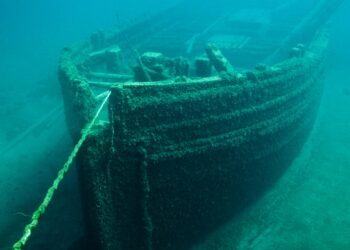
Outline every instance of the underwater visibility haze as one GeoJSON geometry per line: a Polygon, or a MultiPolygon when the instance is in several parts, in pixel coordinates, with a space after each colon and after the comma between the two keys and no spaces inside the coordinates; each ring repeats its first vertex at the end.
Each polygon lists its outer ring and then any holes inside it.
{"type": "Polygon", "coordinates": [[[348,61],[350,57],[349,13],[350,3],[342,0],[253,0],[121,1],[117,0],[87,1],[0,1],[0,163],[0,249],[101,250],[220,250],[321,249],[350,250],[350,189],[348,183],[350,176],[350,77],[348,61]]]}

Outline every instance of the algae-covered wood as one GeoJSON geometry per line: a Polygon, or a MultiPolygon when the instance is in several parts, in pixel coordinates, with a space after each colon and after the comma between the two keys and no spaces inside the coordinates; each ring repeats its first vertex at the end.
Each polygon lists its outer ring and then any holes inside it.
{"type": "Polygon", "coordinates": [[[91,137],[90,141],[81,155],[80,165],[91,237],[101,249],[186,249],[259,197],[283,172],[293,159],[306,139],[315,119],[322,90],[322,76],[327,39],[326,35],[320,35],[303,57],[291,59],[267,69],[253,72],[256,77],[253,82],[245,76],[237,76],[229,81],[216,77],[207,78],[196,81],[122,84],[113,88],[109,108],[110,124],[100,127],[91,137]]]}

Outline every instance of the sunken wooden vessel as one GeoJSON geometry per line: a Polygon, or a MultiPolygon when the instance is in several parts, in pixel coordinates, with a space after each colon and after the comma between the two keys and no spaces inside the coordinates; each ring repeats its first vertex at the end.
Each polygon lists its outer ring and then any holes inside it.
{"type": "Polygon", "coordinates": [[[62,86],[67,124],[74,141],[80,137],[80,131],[95,113],[96,108],[110,89],[111,95],[104,116],[91,133],[78,158],[78,164],[86,225],[87,245],[94,249],[142,250],[187,249],[258,199],[281,175],[298,153],[313,126],[322,94],[322,77],[328,40],[324,24],[342,0],[316,1],[312,5],[299,8],[300,1],[250,7],[224,2],[213,5],[202,1],[190,8],[183,3],[140,22],[108,32],[95,32],[89,41],[64,49],[59,66],[59,78],[62,86]]]}

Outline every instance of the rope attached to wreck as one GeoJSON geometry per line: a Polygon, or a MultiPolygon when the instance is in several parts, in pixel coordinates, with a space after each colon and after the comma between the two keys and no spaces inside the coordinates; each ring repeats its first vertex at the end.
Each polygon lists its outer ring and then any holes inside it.
{"type": "Polygon", "coordinates": [[[66,162],[62,168],[58,173],[57,176],[52,185],[48,190],[42,202],[34,213],[32,214],[30,223],[25,226],[23,234],[19,241],[14,244],[12,248],[14,250],[21,250],[25,245],[29,239],[32,233],[32,230],[38,225],[41,215],[44,214],[46,209],[50,203],[54,194],[58,187],[61,181],[62,181],[69,169],[78,152],[88,136],[90,132],[101,112],[103,108],[107,102],[111,94],[111,91],[108,91],[106,96],[101,104],[94,117],[87,125],[82,131],[82,135],[80,139],[69,156],[66,162]]]}

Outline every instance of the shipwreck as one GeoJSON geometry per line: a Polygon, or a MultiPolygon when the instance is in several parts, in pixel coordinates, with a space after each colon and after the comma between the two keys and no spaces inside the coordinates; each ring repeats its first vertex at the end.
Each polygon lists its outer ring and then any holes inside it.
{"type": "Polygon", "coordinates": [[[82,129],[93,116],[98,105],[110,90],[111,95],[99,123],[94,127],[78,156],[77,160],[86,225],[86,243],[93,249],[146,250],[187,249],[258,199],[283,173],[300,150],[313,126],[321,99],[328,41],[327,21],[343,0],[310,1],[301,8],[300,1],[279,2],[269,1],[270,5],[221,1],[193,1],[190,8],[187,3],[179,4],[135,24],[92,34],[90,40],[65,48],[62,53],[58,72],[64,99],[67,125],[74,141],[78,140],[82,129]]]}

